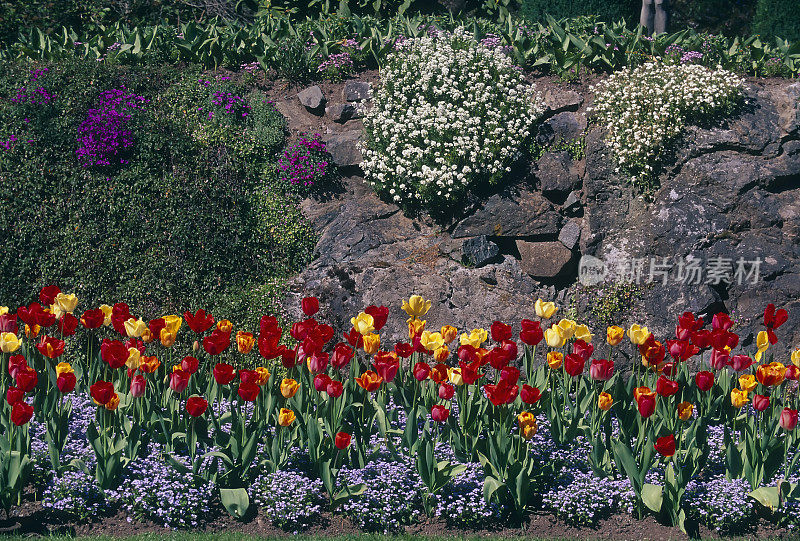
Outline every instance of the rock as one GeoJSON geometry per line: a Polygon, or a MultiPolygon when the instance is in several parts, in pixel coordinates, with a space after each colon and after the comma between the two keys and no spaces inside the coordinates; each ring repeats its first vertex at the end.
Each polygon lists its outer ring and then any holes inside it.
{"type": "Polygon", "coordinates": [[[353,104],[347,103],[345,104],[333,104],[325,108],[325,114],[331,118],[334,122],[343,123],[356,117],[357,112],[356,108],[353,104]]]}
{"type": "Polygon", "coordinates": [[[371,95],[370,85],[368,82],[356,81],[348,81],[344,84],[343,95],[344,99],[349,102],[362,101],[369,99],[371,95]]]}
{"type": "Polygon", "coordinates": [[[573,250],[580,240],[581,232],[581,226],[578,220],[574,219],[570,219],[564,226],[559,233],[558,240],[566,247],[571,250],[573,250]]]}
{"type": "Polygon", "coordinates": [[[326,145],[326,149],[331,155],[335,164],[340,167],[353,166],[360,164],[363,158],[360,150],[357,144],[362,140],[363,134],[360,130],[353,130],[340,133],[329,134],[324,137],[324,141],[326,145]]]}
{"type": "Polygon", "coordinates": [[[569,90],[560,90],[547,89],[543,97],[545,104],[552,113],[559,113],[565,111],[577,111],[584,102],[584,98],[576,92],[569,90]]]}
{"type": "Polygon", "coordinates": [[[489,240],[485,234],[480,236],[464,240],[462,245],[463,261],[466,263],[475,267],[480,267],[493,262],[497,261],[500,254],[500,250],[497,244],[489,240]]]}
{"type": "Polygon", "coordinates": [[[544,196],[556,203],[562,203],[566,198],[570,191],[580,184],[580,178],[570,171],[571,159],[568,152],[564,151],[557,152],[545,152],[543,156],[538,160],[537,165],[536,177],[539,181],[539,186],[544,196]]]}
{"type": "Polygon", "coordinates": [[[567,112],[563,112],[555,115],[543,123],[542,127],[546,126],[550,130],[544,129],[550,132],[549,139],[549,144],[555,143],[560,141],[567,142],[572,141],[581,137],[587,126],[587,121],[585,115],[579,113],[567,112]]]}
{"type": "Polygon", "coordinates": [[[498,194],[493,195],[484,202],[482,207],[456,225],[452,233],[453,238],[471,237],[480,235],[522,237],[543,236],[555,237],[560,229],[561,219],[551,203],[540,194],[523,187],[511,187],[498,194]]]}
{"type": "Polygon", "coordinates": [[[574,191],[569,194],[564,202],[562,207],[565,213],[569,215],[573,215],[579,211],[581,207],[580,192],[578,191],[574,191]]]}
{"type": "Polygon", "coordinates": [[[302,105],[306,107],[311,112],[318,112],[324,104],[326,100],[319,86],[315,85],[302,90],[297,95],[298,99],[302,105]]]}
{"type": "Polygon", "coordinates": [[[542,279],[552,279],[560,277],[567,273],[571,265],[573,253],[560,242],[532,242],[517,240],[516,245],[521,257],[520,264],[522,271],[535,278],[542,279]]]}

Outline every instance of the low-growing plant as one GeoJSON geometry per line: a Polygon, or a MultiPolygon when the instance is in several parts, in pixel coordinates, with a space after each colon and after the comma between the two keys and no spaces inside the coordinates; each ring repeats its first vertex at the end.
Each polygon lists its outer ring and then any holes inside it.
{"type": "Polygon", "coordinates": [[[251,501],[267,514],[274,526],[297,533],[310,527],[320,514],[326,501],[322,482],[317,479],[311,479],[300,473],[292,471],[279,471],[263,475],[255,479],[249,490],[251,501]]]}
{"type": "Polygon", "coordinates": [[[80,470],[75,471],[66,471],[62,476],[53,478],[47,485],[42,502],[44,508],[64,514],[69,518],[82,522],[96,518],[108,508],[108,503],[104,493],[98,486],[94,477],[80,470]]]}

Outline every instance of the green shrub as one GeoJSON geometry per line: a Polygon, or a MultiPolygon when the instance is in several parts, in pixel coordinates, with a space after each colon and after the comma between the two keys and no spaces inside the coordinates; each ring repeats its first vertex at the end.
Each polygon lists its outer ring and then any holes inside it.
{"type": "Polygon", "coordinates": [[[34,81],[30,73],[31,64],[13,63],[0,66],[0,96],[26,95],[41,87],[53,98],[47,103],[1,101],[0,108],[0,143],[0,178],[7,187],[3,200],[6,219],[0,225],[0,300],[11,306],[29,302],[43,284],[56,283],[79,296],[83,307],[126,300],[134,312],[147,317],[189,308],[208,307],[239,323],[253,322],[260,312],[274,308],[281,278],[299,269],[310,258],[313,242],[311,231],[292,200],[276,187],[276,157],[284,143],[285,120],[263,97],[226,78],[205,76],[197,69],[115,67],[95,62],[75,62],[52,65],[34,81]],[[123,155],[127,163],[112,160],[109,166],[84,167],[76,156],[78,129],[103,91],[117,88],[150,100],[133,114],[127,125],[133,144],[123,155]]]}
{"type": "Polygon", "coordinates": [[[522,0],[520,10],[522,17],[534,22],[545,22],[547,13],[557,20],[563,18],[571,18],[589,15],[595,15],[599,21],[612,22],[624,19],[630,24],[637,23],[641,6],[640,0],[522,0]]]}
{"type": "Polygon", "coordinates": [[[795,2],[780,0],[758,0],[752,26],[753,32],[771,40],[776,37],[792,41],[800,41],[800,6],[795,2]]]}

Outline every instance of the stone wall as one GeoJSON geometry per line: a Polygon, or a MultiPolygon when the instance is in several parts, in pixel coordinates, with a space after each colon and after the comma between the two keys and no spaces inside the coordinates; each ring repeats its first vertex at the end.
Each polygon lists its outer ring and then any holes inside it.
{"type": "MultiPolygon", "coordinates": [[[[453,324],[460,329],[489,325],[495,319],[515,322],[532,315],[536,298],[554,299],[575,318],[587,319],[602,333],[606,322],[646,322],[660,339],[672,338],[677,315],[687,310],[707,315],[723,310],[733,313],[744,344],[751,343],[764,307],[769,301],[790,311],[789,321],[780,330],[782,353],[800,343],[800,82],[748,82],[747,99],[740,111],[720,127],[690,129],[668,160],[656,191],[648,196],[638,195],[615,171],[603,142],[603,126],[587,125],[586,106],[592,96],[552,86],[544,95],[549,106],[536,135],[536,143],[547,149],[535,163],[527,164],[517,179],[484,196],[452,223],[440,224],[427,217],[408,217],[396,206],[382,201],[365,185],[357,168],[360,121],[337,118],[340,107],[329,105],[326,114],[317,103],[317,117],[332,126],[326,136],[345,175],[339,191],[303,201],[302,208],[320,235],[311,267],[291,281],[285,304],[291,315],[299,318],[299,298],[316,294],[327,311],[324,316],[342,328],[367,304],[384,304],[392,309],[386,339],[403,337],[401,300],[416,292],[435,301],[427,319],[431,325],[453,324]],[[756,284],[718,281],[711,269],[731,264],[733,274],[740,258],[746,271],[759,258],[760,278],[756,284]],[[592,256],[605,265],[609,281],[589,288],[579,282],[579,263],[592,256]],[[611,278],[632,261],[643,268],[640,287],[611,286],[611,278]],[[664,257],[674,264],[664,278],[664,257]],[[695,282],[698,263],[704,276],[695,282]]],[[[368,96],[351,96],[362,111],[370,106],[368,96]]]]}

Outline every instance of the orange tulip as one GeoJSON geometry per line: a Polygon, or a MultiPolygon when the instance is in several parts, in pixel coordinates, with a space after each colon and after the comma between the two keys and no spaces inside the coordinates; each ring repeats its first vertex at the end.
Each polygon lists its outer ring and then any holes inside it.
{"type": "Polygon", "coordinates": [[[255,383],[260,386],[266,384],[270,376],[269,370],[265,367],[259,367],[255,368],[256,376],[255,383]]]}
{"type": "Polygon", "coordinates": [[[761,384],[767,386],[778,386],[784,381],[786,372],[786,366],[779,362],[775,361],[774,362],[764,365],[759,366],[756,372],[756,377],[761,384]]]}
{"type": "Polygon", "coordinates": [[[250,352],[254,346],[255,340],[254,335],[251,333],[240,331],[236,332],[236,340],[238,351],[243,354],[246,354],[250,352]]]}
{"type": "Polygon", "coordinates": [[[286,427],[292,424],[296,418],[295,413],[290,409],[285,408],[281,408],[278,417],[278,421],[280,426],[286,427]]]}
{"type": "Polygon", "coordinates": [[[563,359],[563,353],[555,351],[552,351],[547,353],[547,362],[549,366],[552,370],[556,370],[561,367],[563,359]]]}
{"type": "Polygon", "coordinates": [[[375,372],[371,370],[366,370],[360,377],[354,378],[357,384],[368,392],[372,392],[377,391],[383,381],[383,379],[375,372]]]}
{"type": "Polygon", "coordinates": [[[690,402],[684,401],[679,404],[677,409],[678,413],[679,420],[685,421],[689,419],[692,415],[694,407],[690,402]]]}
{"type": "Polygon", "coordinates": [[[141,356],[139,360],[139,364],[138,368],[140,372],[145,373],[152,373],[156,371],[160,365],[160,361],[154,356],[149,357],[147,356],[141,356]]]}
{"type": "Polygon", "coordinates": [[[364,348],[365,353],[370,354],[375,354],[379,350],[380,346],[380,339],[379,335],[375,334],[368,334],[363,336],[364,348]]]}
{"type": "Polygon", "coordinates": [[[598,397],[598,406],[600,410],[607,411],[610,409],[613,404],[613,397],[607,392],[602,392],[598,397]]]}

